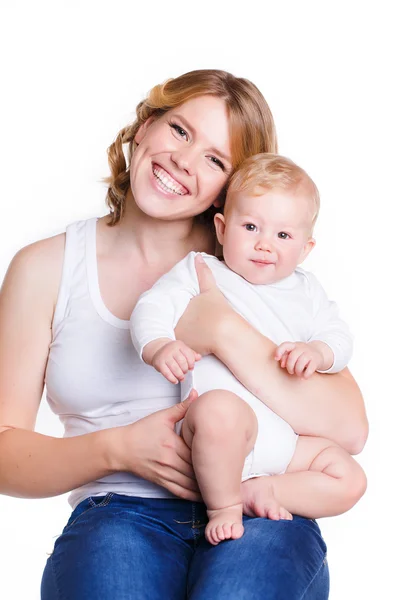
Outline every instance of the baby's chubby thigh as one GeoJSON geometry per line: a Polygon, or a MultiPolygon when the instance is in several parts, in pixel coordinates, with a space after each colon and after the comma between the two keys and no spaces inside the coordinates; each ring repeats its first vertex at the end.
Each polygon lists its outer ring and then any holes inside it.
{"type": "Polygon", "coordinates": [[[185,441],[193,430],[191,426],[207,421],[207,426],[223,435],[236,435],[239,440],[245,431],[247,454],[242,475],[242,480],[259,475],[277,474],[284,472],[292,457],[296,446],[297,436],[289,425],[246,389],[215,356],[211,355],[202,358],[195,366],[194,370],[188,373],[181,385],[181,394],[182,400],[186,398],[192,388],[198,392],[199,398],[193,402],[188,411],[185,426],[185,441]]]}

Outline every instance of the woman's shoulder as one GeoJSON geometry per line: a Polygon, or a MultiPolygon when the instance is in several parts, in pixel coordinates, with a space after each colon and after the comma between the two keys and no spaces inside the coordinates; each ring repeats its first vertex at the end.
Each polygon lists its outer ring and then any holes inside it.
{"type": "Polygon", "coordinates": [[[48,269],[52,272],[58,268],[62,268],[62,264],[63,260],[66,234],[62,233],[54,236],[37,241],[26,246],[19,250],[13,259],[10,266],[16,270],[29,272],[34,271],[34,275],[39,276],[44,269],[48,269]]]}
{"type": "Polygon", "coordinates": [[[25,295],[39,291],[45,301],[50,301],[54,308],[57,297],[59,286],[61,279],[65,245],[65,232],[54,236],[37,241],[26,246],[19,250],[12,260],[9,267],[4,281],[3,288],[7,290],[12,290],[16,293],[22,293],[25,295]]]}

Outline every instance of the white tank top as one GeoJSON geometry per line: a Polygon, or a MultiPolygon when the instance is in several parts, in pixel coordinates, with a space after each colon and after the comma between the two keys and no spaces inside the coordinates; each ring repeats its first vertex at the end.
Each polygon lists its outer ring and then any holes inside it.
{"type": "MultiPolygon", "coordinates": [[[[180,401],[180,388],[170,383],[152,368],[141,362],[132,344],[129,329],[129,321],[120,319],[111,314],[102,301],[98,280],[96,250],[96,218],[71,224],[67,227],[65,252],[61,283],[53,322],[51,342],[45,380],[48,402],[53,412],[58,415],[65,428],[64,438],[117,426],[122,426],[136,421],[157,410],[169,407],[180,401]]],[[[88,496],[104,495],[109,492],[146,497],[174,497],[166,489],[128,473],[116,473],[73,490],[68,499],[73,508],[88,496]]]]}

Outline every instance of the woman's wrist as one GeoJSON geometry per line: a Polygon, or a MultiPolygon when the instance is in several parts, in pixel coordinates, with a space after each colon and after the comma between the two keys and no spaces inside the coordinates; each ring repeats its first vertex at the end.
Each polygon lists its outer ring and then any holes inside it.
{"type": "Polygon", "coordinates": [[[237,330],[238,314],[227,304],[221,312],[215,316],[215,320],[213,324],[212,341],[212,353],[220,358],[224,355],[227,348],[232,347],[232,344],[236,345],[238,343],[237,330]]]}
{"type": "Polygon", "coordinates": [[[208,333],[210,353],[219,356],[220,353],[223,353],[227,344],[227,339],[233,337],[228,333],[232,333],[232,329],[235,325],[237,320],[237,313],[224,300],[224,304],[219,307],[214,307],[218,309],[213,312],[209,324],[209,333],[208,333]]]}
{"type": "MultiPolygon", "coordinates": [[[[252,356],[262,354],[266,360],[273,357],[273,353],[276,347],[272,341],[253,328],[253,326],[229,306],[224,311],[224,312],[218,320],[218,324],[215,336],[213,353],[224,362],[228,360],[235,355],[239,345],[241,349],[240,355],[248,357],[250,361],[252,356]]],[[[235,365],[237,360],[233,360],[235,365]]]]}
{"type": "Polygon", "coordinates": [[[123,459],[124,455],[123,450],[123,432],[126,427],[114,427],[96,432],[96,436],[94,440],[95,447],[93,450],[100,458],[104,469],[110,474],[125,470],[123,459]]]}

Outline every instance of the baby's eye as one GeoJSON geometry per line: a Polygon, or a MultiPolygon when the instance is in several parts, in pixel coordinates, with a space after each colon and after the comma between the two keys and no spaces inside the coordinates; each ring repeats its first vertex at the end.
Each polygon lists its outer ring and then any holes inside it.
{"type": "Polygon", "coordinates": [[[290,235],[288,233],[284,232],[279,232],[278,235],[279,238],[282,239],[289,239],[290,237],[290,235]]]}
{"type": "Polygon", "coordinates": [[[257,228],[256,227],[254,224],[248,223],[249,224],[245,224],[245,227],[247,231],[255,232],[257,228]]]}
{"type": "Polygon", "coordinates": [[[175,130],[178,135],[183,138],[184,136],[187,140],[188,137],[188,135],[187,133],[182,127],[175,123],[170,123],[171,128],[175,130]]]}

